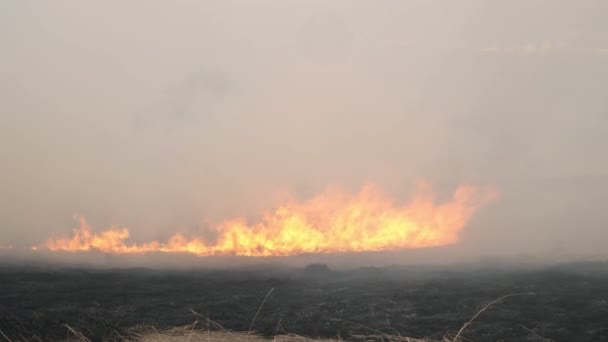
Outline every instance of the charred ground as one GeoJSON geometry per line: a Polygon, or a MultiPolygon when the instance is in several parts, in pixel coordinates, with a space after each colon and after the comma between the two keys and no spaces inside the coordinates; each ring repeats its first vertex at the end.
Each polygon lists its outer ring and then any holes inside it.
{"type": "Polygon", "coordinates": [[[404,267],[364,268],[345,271],[334,271],[319,264],[301,270],[269,266],[227,270],[198,270],[180,271],[137,269],[98,270],[79,268],[4,265],[0,269],[0,329],[13,340],[40,338],[44,340],[65,339],[66,333],[65,323],[77,329],[93,340],[112,339],[138,325],[151,325],[159,329],[205,321],[190,311],[206,315],[227,329],[246,332],[266,293],[274,289],[261,311],[254,325],[255,330],[266,335],[287,332],[310,336],[351,338],[356,335],[375,335],[379,331],[392,335],[440,338],[447,334],[453,334],[484,305],[497,298],[510,293],[535,292],[533,296],[511,297],[483,314],[479,321],[466,330],[466,337],[478,341],[500,340],[513,341],[549,339],[556,341],[608,341],[608,265],[604,263],[582,263],[539,268],[504,267],[404,267]]]}

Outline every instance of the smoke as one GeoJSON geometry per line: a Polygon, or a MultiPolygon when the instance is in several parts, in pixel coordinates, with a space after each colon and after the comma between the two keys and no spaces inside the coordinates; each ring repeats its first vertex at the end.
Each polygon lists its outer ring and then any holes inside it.
{"type": "Polygon", "coordinates": [[[608,80],[607,25],[603,17],[608,5],[600,1],[512,1],[501,4],[475,0],[447,4],[429,1],[246,1],[176,2],[152,1],[85,3],[63,0],[50,3],[5,2],[0,5],[2,55],[0,62],[0,243],[17,249],[39,244],[50,236],[69,236],[74,212],[85,215],[93,227],[125,226],[142,241],[165,240],[176,233],[204,235],[213,223],[229,217],[253,217],[276,204],[278,194],[286,191],[301,199],[309,198],[336,184],[352,192],[367,181],[376,183],[398,202],[408,198],[417,179],[428,179],[445,198],[459,184],[493,184],[502,191],[501,200],[479,212],[463,230],[458,248],[471,255],[562,255],[605,256],[601,242],[608,239],[606,201],[608,119],[605,86],[608,80]]]}

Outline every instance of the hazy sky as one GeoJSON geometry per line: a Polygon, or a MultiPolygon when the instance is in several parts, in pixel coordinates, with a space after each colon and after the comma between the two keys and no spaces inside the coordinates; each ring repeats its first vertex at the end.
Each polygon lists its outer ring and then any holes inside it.
{"type": "Polygon", "coordinates": [[[608,240],[608,4],[605,0],[435,1],[276,0],[272,1],[62,1],[5,0],[0,2],[0,245],[33,245],[52,235],[67,235],[75,225],[71,215],[81,213],[99,230],[113,223],[128,226],[137,239],[164,238],[175,231],[196,231],[202,222],[238,215],[251,215],[272,205],[276,191],[288,189],[303,199],[334,183],[353,190],[366,181],[376,182],[396,199],[407,198],[413,181],[425,178],[444,194],[460,183],[498,186],[502,199],[482,209],[462,234],[462,246],[475,253],[600,253],[608,240]]]}

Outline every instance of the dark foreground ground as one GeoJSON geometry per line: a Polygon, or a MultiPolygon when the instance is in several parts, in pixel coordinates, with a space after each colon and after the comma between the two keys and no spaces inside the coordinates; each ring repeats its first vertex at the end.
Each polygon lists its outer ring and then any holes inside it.
{"type": "Polygon", "coordinates": [[[0,328],[11,340],[64,340],[67,332],[63,324],[68,324],[93,340],[116,339],[135,325],[153,325],[158,329],[189,324],[200,318],[192,313],[190,308],[231,330],[246,331],[266,294],[273,288],[254,325],[255,330],[270,336],[278,332],[290,332],[313,337],[347,337],[362,334],[379,334],[370,328],[392,335],[439,338],[454,333],[484,305],[508,293],[535,292],[534,296],[511,297],[481,315],[477,323],[466,330],[465,337],[475,341],[544,341],[540,336],[552,341],[608,341],[608,264],[602,263],[574,264],[532,269],[510,268],[472,268],[464,269],[395,267],[358,269],[347,271],[331,271],[319,266],[296,270],[265,267],[226,271],[199,270],[193,271],[163,271],[139,269],[117,270],[102,270],[8,266],[0,267],[0,328]]]}

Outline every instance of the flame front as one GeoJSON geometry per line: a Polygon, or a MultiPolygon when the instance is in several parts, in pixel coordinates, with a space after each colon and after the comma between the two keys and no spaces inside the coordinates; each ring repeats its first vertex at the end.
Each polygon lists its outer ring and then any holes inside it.
{"type": "Polygon", "coordinates": [[[336,190],[329,190],[306,201],[289,200],[272,211],[265,213],[258,223],[251,224],[243,219],[227,220],[216,226],[217,237],[213,242],[200,238],[188,238],[180,234],[174,235],[165,242],[154,241],[146,243],[128,243],[129,232],[127,228],[111,228],[100,233],[94,233],[83,217],[79,217],[80,225],[71,238],[50,240],[34,249],[47,249],[53,251],[98,251],[106,253],[129,254],[157,252],[174,253],[189,253],[201,256],[226,255],[251,256],[285,256],[309,253],[330,253],[374,251],[442,246],[457,243],[460,231],[464,228],[478,208],[496,197],[497,193],[493,188],[480,190],[470,186],[460,186],[448,202],[436,204],[433,195],[428,191],[420,190],[407,205],[397,206],[380,192],[376,186],[368,185],[355,195],[348,195],[336,190]]]}

